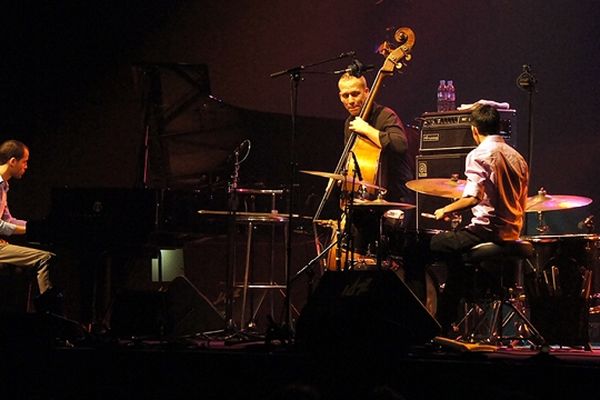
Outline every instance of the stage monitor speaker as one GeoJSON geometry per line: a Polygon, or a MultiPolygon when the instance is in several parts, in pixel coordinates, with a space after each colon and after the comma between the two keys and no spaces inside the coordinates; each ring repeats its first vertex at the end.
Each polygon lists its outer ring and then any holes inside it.
{"type": "MultiPolygon", "coordinates": [[[[453,153],[451,154],[440,154],[420,155],[416,157],[417,179],[440,178],[445,178],[450,179],[453,174],[458,174],[459,179],[465,179],[464,171],[465,165],[466,153],[453,153]]],[[[429,230],[452,230],[450,222],[442,220],[438,221],[433,219],[423,217],[421,213],[433,214],[435,210],[451,203],[452,199],[417,193],[417,229],[422,231],[429,230]]],[[[471,210],[467,210],[460,213],[462,220],[458,227],[466,226],[470,221],[472,216],[471,210]]]]}
{"type": "Polygon", "coordinates": [[[131,290],[124,290],[116,295],[107,318],[111,333],[117,337],[176,337],[196,334],[223,329],[225,324],[224,319],[221,315],[205,296],[185,277],[180,276],[172,280],[165,291],[131,290]]]}
{"type": "Polygon", "coordinates": [[[296,328],[296,344],[303,349],[321,354],[352,349],[354,354],[390,354],[398,351],[402,352],[415,345],[423,345],[440,333],[441,329],[439,324],[414,294],[392,270],[374,270],[334,271],[325,272],[299,317],[296,328]]]}

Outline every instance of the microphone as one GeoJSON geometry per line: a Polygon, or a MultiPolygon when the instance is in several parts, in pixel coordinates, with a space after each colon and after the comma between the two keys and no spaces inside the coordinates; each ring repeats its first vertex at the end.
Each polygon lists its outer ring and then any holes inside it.
{"type": "Polygon", "coordinates": [[[242,150],[243,149],[247,147],[247,151],[249,151],[251,148],[251,142],[249,139],[245,139],[238,145],[234,151],[238,153],[240,153],[242,150]]]}
{"type": "Polygon", "coordinates": [[[366,65],[366,66],[356,59],[354,59],[352,63],[346,69],[334,71],[334,74],[338,74],[349,73],[354,77],[359,78],[366,72],[375,68],[372,64],[366,65]]]}
{"type": "Polygon", "coordinates": [[[340,59],[348,57],[352,57],[357,53],[354,51],[348,51],[350,52],[345,52],[340,54],[338,57],[340,59]]]}
{"type": "Polygon", "coordinates": [[[352,150],[351,152],[354,164],[355,170],[357,174],[359,180],[362,181],[363,179],[358,162],[354,152],[352,150]]]}
{"type": "Polygon", "coordinates": [[[522,66],[522,73],[517,77],[516,81],[517,87],[525,91],[531,91],[535,89],[535,85],[537,84],[537,80],[531,71],[531,66],[527,64],[522,66]]]}

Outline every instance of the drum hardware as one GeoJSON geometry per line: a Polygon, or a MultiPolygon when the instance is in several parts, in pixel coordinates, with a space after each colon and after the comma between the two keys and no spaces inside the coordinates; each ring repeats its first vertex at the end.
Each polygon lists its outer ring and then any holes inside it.
{"type": "Polygon", "coordinates": [[[545,339],[526,315],[523,304],[523,296],[520,292],[518,278],[509,285],[504,285],[506,265],[515,266],[514,277],[517,278],[521,270],[521,263],[527,260],[535,252],[532,244],[526,241],[507,241],[502,244],[489,242],[481,243],[475,246],[464,255],[465,265],[470,266],[474,271],[471,291],[475,294],[475,299],[465,303],[465,314],[461,319],[452,325],[454,331],[459,335],[457,341],[475,342],[500,345],[506,342],[512,345],[516,342],[528,342],[534,345],[545,345],[545,339]],[[499,272],[499,277],[494,276],[495,281],[499,278],[499,284],[496,289],[489,289],[483,294],[476,294],[483,289],[478,287],[479,276],[485,271],[488,264],[494,270],[499,272]]]}
{"type": "MultiPolygon", "coordinates": [[[[336,228],[335,239],[311,261],[297,273],[294,279],[300,276],[306,269],[311,267],[317,261],[321,259],[330,251],[335,251],[335,270],[350,270],[364,262],[362,254],[360,260],[355,260],[355,255],[353,239],[351,231],[352,223],[352,217],[355,207],[366,208],[386,208],[391,207],[408,209],[416,207],[407,203],[387,202],[382,196],[388,191],[380,186],[357,179],[359,169],[355,168],[351,177],[347,175],[347,170],[344,169],[340,174],[326,172],[306,170],[299,171],[306,174],[327,178],[343,183],[340,195],[341,200],[340,204],[344,205],[344,209],[336,228]],[[376,200],[367,200],[365,199],[369,194],[366,188],[375,190],[376,194],[376,200]],[[346,246],[345,257],[342,256],[342,247],[346,246]]],[[[314,220],[316,225],[321,225],[324,223],[319,220],[314,220]]],[[[332,269],[330,264],[327,268],[332,269]]],[[[329,222],[330,226],[334,225],[329,222]]]]}
{"type": "Polygon", "coordinates": [[[590,215],[585,218],[585,219],[578,223],[578,228],[581,229],[586,229],[588,234],[590,234],[595,230],[594,215],[590,215]]]}
{"type": "Polygon", "coordinates": [[[537,211],[537,222],[536,231],[542,234],[546,233],[549,229],[550,227],[546,224],[544,220],[542,211],[537,211]]]}

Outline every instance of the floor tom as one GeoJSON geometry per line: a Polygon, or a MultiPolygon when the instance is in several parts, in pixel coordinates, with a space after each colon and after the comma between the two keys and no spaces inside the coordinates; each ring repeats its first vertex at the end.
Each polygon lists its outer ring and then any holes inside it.
{"type": "Polygon", "coordinates": [[[564,234],[562,235],[544,235],[523,237],[533,244],[535,252],[531,268],[525,275],[525,286],[532,322],[549,344],[572,345],[584,345],[589,342],[589,313],[599,307],[596,302],[600,299],[600,235],[592,234],[564,234]]]}

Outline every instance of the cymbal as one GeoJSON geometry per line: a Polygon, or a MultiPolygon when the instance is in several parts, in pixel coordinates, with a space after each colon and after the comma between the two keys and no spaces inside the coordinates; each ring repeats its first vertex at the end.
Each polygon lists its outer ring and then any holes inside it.
{"type": "Polygon", "coordinates": [[[465,187],[466,180],[443,178],[429,178],[425,179],[419,179],[406,182],[406,186],[410,189],[419,193],[446,198],[456,199],[461,197],[465,187]]]}
{"type": "MultiPolygon", "coordinates": [[[[353,176],[345,176],[341,174],[337,174],[333,173],[317,171],[305,170],[300,170],[300,172],[311,175],[327,178],[333,179],[339,181],[345,181],[348,183],[353,183],[353,176]]],[[[385,190],[385,188],[376,185],[368,182],[359,180],[355,180],[355,184],[364,186],[368,188],[378,189],[381,190],[385,190]]]]}
{"type": "Polygon", "coordinates": [[[395,202],[389,202],[383,199],[369,200],[365,200],[355,199],[353,204],[358,207],[385,207],[401,209],[412,209],[417,206],[409,203],[395,202]]]}
{"type": "Polygon", "coordinates": [[[585,197],[569,195],[548,195],[544,190],[540,190],[537,195],[529,197],[527,199],[525,210],[527,212],[537,212],[562,210],[586,206],[592,202],[592,199],[585,197]]]}
{"type": "MultiPolygon", "coordinates": [[[[287,222],[289,218],[289,214],[271,213],[256,212],[252,212],[236,211],[236,220],[244,222],[244,221],[249,222],[287,222]]],[[[197,210],[198,214],[202,215],[221,216],[230,216],[230,211],[214,210],[197,210]]],[[[297,215],[299,214],[293,214],[293,218],[306,219],[312,219],[312,217],[297,215]]]]}
{"type": "Polygon", "coordinates": [[[284,189],[264,189],[242,188],[238,188],[237,187],[236,192],[244,194],[269,195],[280,195],[284,193],[284,189]]]}

